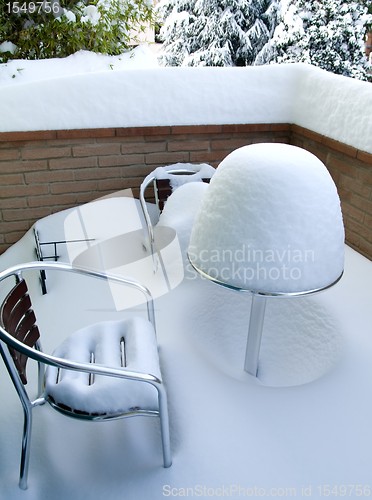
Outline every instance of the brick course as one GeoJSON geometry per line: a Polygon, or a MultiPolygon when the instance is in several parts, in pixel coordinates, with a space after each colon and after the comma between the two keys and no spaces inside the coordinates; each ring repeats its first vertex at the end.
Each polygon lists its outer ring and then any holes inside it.
{"type": "Polygon", "coordinates": [[[372,154],[367,153],[302,128],[293,124],[292,129],[291,143],[304,148],[314,153],[325,163],[335,182],[340,196],[346,235],[346,240],[349,245],[368,258],[372,260],[372,229],[370,223],[372,215],[372,154]]]}
{"type": "Polygon", "coordinates": [[[0,133],[0,253],[19,239],[36,220],[50,214],[94,199],[117,190],[131,188],[136,196],[143,178],[157,166],[180,162],[207,162],[216,167],[231,151],[244,145],[261,142],[280,142],[294,144],[313,152],[326,164],[338,188],[342,204],[348,244],[372,259],[372,155],[298,126],[285,124],[228,124],[224,125],[157,127],[139,127],[115,129],[98,129],[0,133]]]}

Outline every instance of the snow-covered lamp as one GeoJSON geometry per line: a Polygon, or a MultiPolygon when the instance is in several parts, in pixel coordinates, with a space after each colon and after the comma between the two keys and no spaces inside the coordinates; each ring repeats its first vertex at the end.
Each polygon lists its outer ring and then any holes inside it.
{"type": "Polygon", "coordinates": [[[250,330],[247,348],[245,369],[256,375],[261,333],[254,335],[252,331],[262,329],[265,307],[265,297],[309,294],[325,289],[338,281],[343,273],[344,261],[344,230],[339,198],[333,181],[324,164],[313,154],[303,149],[285,144],[267,143],[246,146],[236,150],[226,157],[219,166],[204,197],[192,230],[188,254],[191,263],[201,274],[222,285],[238,290],[251,291],[253,295],[250,330]]]}

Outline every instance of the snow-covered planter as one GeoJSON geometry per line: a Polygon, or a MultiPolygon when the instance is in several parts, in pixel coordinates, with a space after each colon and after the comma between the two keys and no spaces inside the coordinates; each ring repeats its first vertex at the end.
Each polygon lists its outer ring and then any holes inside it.
{"type": "Polygon", "coordinates": [[[228,155],[218,168],[205,194],[191,234],[189,256],[192,263],[198,270],[217,281],[239,289],[277,293],[295,293],[321,289],[337,281],[343,271],[344,261],[344,231],[339,198],[334,183],[323,163],[311,153],[300,148],[283,144],[266,144],[262,143],[243,147],[228,155]]]}

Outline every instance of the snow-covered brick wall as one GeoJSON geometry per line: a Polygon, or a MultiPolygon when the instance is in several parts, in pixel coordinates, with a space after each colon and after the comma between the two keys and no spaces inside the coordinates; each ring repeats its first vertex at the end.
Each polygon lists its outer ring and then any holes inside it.
{"type": "MultiPolygon", "coordinates": [[[[334,75],[305,64],[272,65],[259,67],[211,68],[136,68],[130,69],[116,68],[94,70],[93,60],[89,72],[80,72],[77,65],[74,73],[51,78],[46,75],[40,80],[27,79],[15,69],[16,77],[0,81],[1,98],[0,105],[0,132],[118,127],[193,125],[260,123],[294,123],[372,154],[371,128],[372,104],[372,88],[370,84],[334,75]]],[[[80,58],[79,53],[69,57],[80,58]]]]}
{"type": "Polygon", "coordinates": [[[353,146],[358,149],[372,153],[372,84],[334,74],[310,66],[302,65],[297,65],[296,78],[296,95],[292,118],[292,123],[299,125],[346,144],[353,146]]]}
{"type": "Polygon", "coordinates": [[[292,99],[295,92],[294,81],[295,67],[261,67],[251,71],[244,68],[162,68],[82,74],[51,80],[39,81],[3,87],[2,111],[0,122],[0,131],[12,131],[151,126],[223,124],[238,123],[265,123],[288,122],[292,99]]]}

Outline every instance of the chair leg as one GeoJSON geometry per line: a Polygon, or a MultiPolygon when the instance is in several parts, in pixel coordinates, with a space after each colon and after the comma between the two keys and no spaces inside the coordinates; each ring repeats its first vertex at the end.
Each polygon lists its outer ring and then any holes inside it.
{"type": "Polygon", "coordinates": [[[28,474],[30,451],[31,438],[32,422],[32,410],[29,406],[24,406],[24,422],[22,442],[22,448],[20,468],[19,487],[24,490],[27,489],[28,474]]]}
{"type": "Polygon", "coordinates": [[[159,393],[159,411],[161,431],[162,444],[163,456],[163,460],[164,468],[168,468],[172,465],[172,461],[170,443],[169,420],[167,404],[167,399],[164,391],[159,393]]]}

